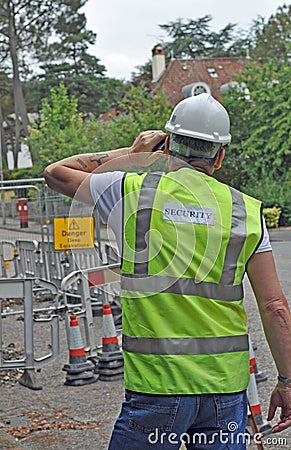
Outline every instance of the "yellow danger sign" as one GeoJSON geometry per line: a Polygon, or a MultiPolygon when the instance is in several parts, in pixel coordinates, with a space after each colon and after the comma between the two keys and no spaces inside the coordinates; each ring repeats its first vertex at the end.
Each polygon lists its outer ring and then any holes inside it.
{"type": "Polygon", "coordinates": [[[55,250],[66,250],[75,249],[94,248],[94,221],[93,217],[64,217],[62,218],[54,218],[54,246],[55,250]]]}

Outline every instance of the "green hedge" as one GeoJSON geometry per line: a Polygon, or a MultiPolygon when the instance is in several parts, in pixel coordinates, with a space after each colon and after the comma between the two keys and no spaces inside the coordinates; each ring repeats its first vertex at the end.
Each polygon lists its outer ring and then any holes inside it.
{"type": "Polygon", "coordinates": [[[279,221],[281,213],[281,209],[276,207],[271,207],[273,208],[263,208],[263,213],[265,220],[267,228],[277,228],[279,225],[279,221]]]}

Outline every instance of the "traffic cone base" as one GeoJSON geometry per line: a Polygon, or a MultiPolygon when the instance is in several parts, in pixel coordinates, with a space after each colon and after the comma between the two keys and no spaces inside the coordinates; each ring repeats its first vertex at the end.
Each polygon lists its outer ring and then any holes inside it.
{"type": "Polygon", "coordinates": [[[116,381],[122,379],[123,379],[123,372],[117,375],[102,375],[102,373],[99,377],[100,382],[101,381],[106,381],[104,382],[110,381],[108,382],[112,381],[116,381]]]}
{"type": "Polygon", "coordinates": [[[66,381],[69,381],[81,379],[85,379],[92,378],[92,373],[91,371],[89,372],[83,372],[79,374],[72,374],[68,373],[66,377],[66,381]]]}
{"type": "Polygon", "coordinates": [[[98,363],[100,360],[105,361],[110,361],[114,360],[119,359],[123,360],[123,356],[121,351],[119,349],[118,351],[110,352],[99,352],[97,353],[98,359],[98,363]]]}
{"type": "Polygon", "coordinates": [[[71,380],[73,381],[66,380],[64,384],[68,386],[81,386],[94,383],[97,382],[97,377],[93,376],[91,378],[85,379],[71,380]]]}
{"type": "Polygon", "coordinates": [[[65,364],[65,365],[62,370],[63,370],[69,373],[80,373],[89,370],[93,370],[94,368],[94,364],[90,361],[85,361],[85,362],[73,364],[65,364]]]}

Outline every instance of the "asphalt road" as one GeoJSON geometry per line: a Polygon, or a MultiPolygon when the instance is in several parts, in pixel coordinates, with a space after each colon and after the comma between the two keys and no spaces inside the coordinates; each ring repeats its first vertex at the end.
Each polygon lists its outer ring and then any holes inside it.
{"type": "MultiPolygon", "coordinates": [[[[22,374],[18,371],[9,371],[1,374],[0,381],[1,386],[0,409],[0,449],[51,450],[106,450],[111,429],[118,414],[123,396],[123,381],[103,382],[99,380],[95,383],[77,387],[64,385],[66,373],[62,369],[69,359],[64,322],[60,323],[60,355],[58,360],[44,368],[36,376],[43,390],[33,391],[21,385],[16,381],[22,374]]],[[[245,285],[246,308],[249,320],[249,325],[252,341],[257,348],[255,353],[259,370],[268,377],[267,381],[257,384],[264,420],[266,416],[270,392],[275,383],[277,373],[265,339],[254,298],[247,279],[245,285]]],[[[278,230],[271,232],[272,244],[280,280],[287,297],[291,300],[290,255],[291,253],[291,230],[278,230]]],[[[21,320],[6,318],[3,322],[3,347],[13,344],[14,351],[21,351],[24,345],[20,338],[23,324],[21,320]]],[[[264,448],[270,450],[291,449],[291,430],[279,435],[272,435],[265,438],[274,440],[266,443],[264,448]],[[278,439],[288,439],[286,444],[278,439]]],[[[35,328],[35,340],[40,357],[43,351],[47,352],[49,331],[42,326],[35,328]]],[[[96,317],[94,326],[97,338],[101,340],[101,319],[96,317]]],[[[258,448],[250,444],[249,450],[258,448]]]]}

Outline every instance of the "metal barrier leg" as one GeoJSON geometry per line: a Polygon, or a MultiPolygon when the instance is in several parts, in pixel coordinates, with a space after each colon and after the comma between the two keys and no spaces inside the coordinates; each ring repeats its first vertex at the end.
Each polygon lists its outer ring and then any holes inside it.
{"type": "Polygon", "coordinates": [[[24,372],[18,381],[20,384],[33,390],[42,390],[42,387],[39,383],[36,377],[35,369],[25,369],[24,372]]]}

